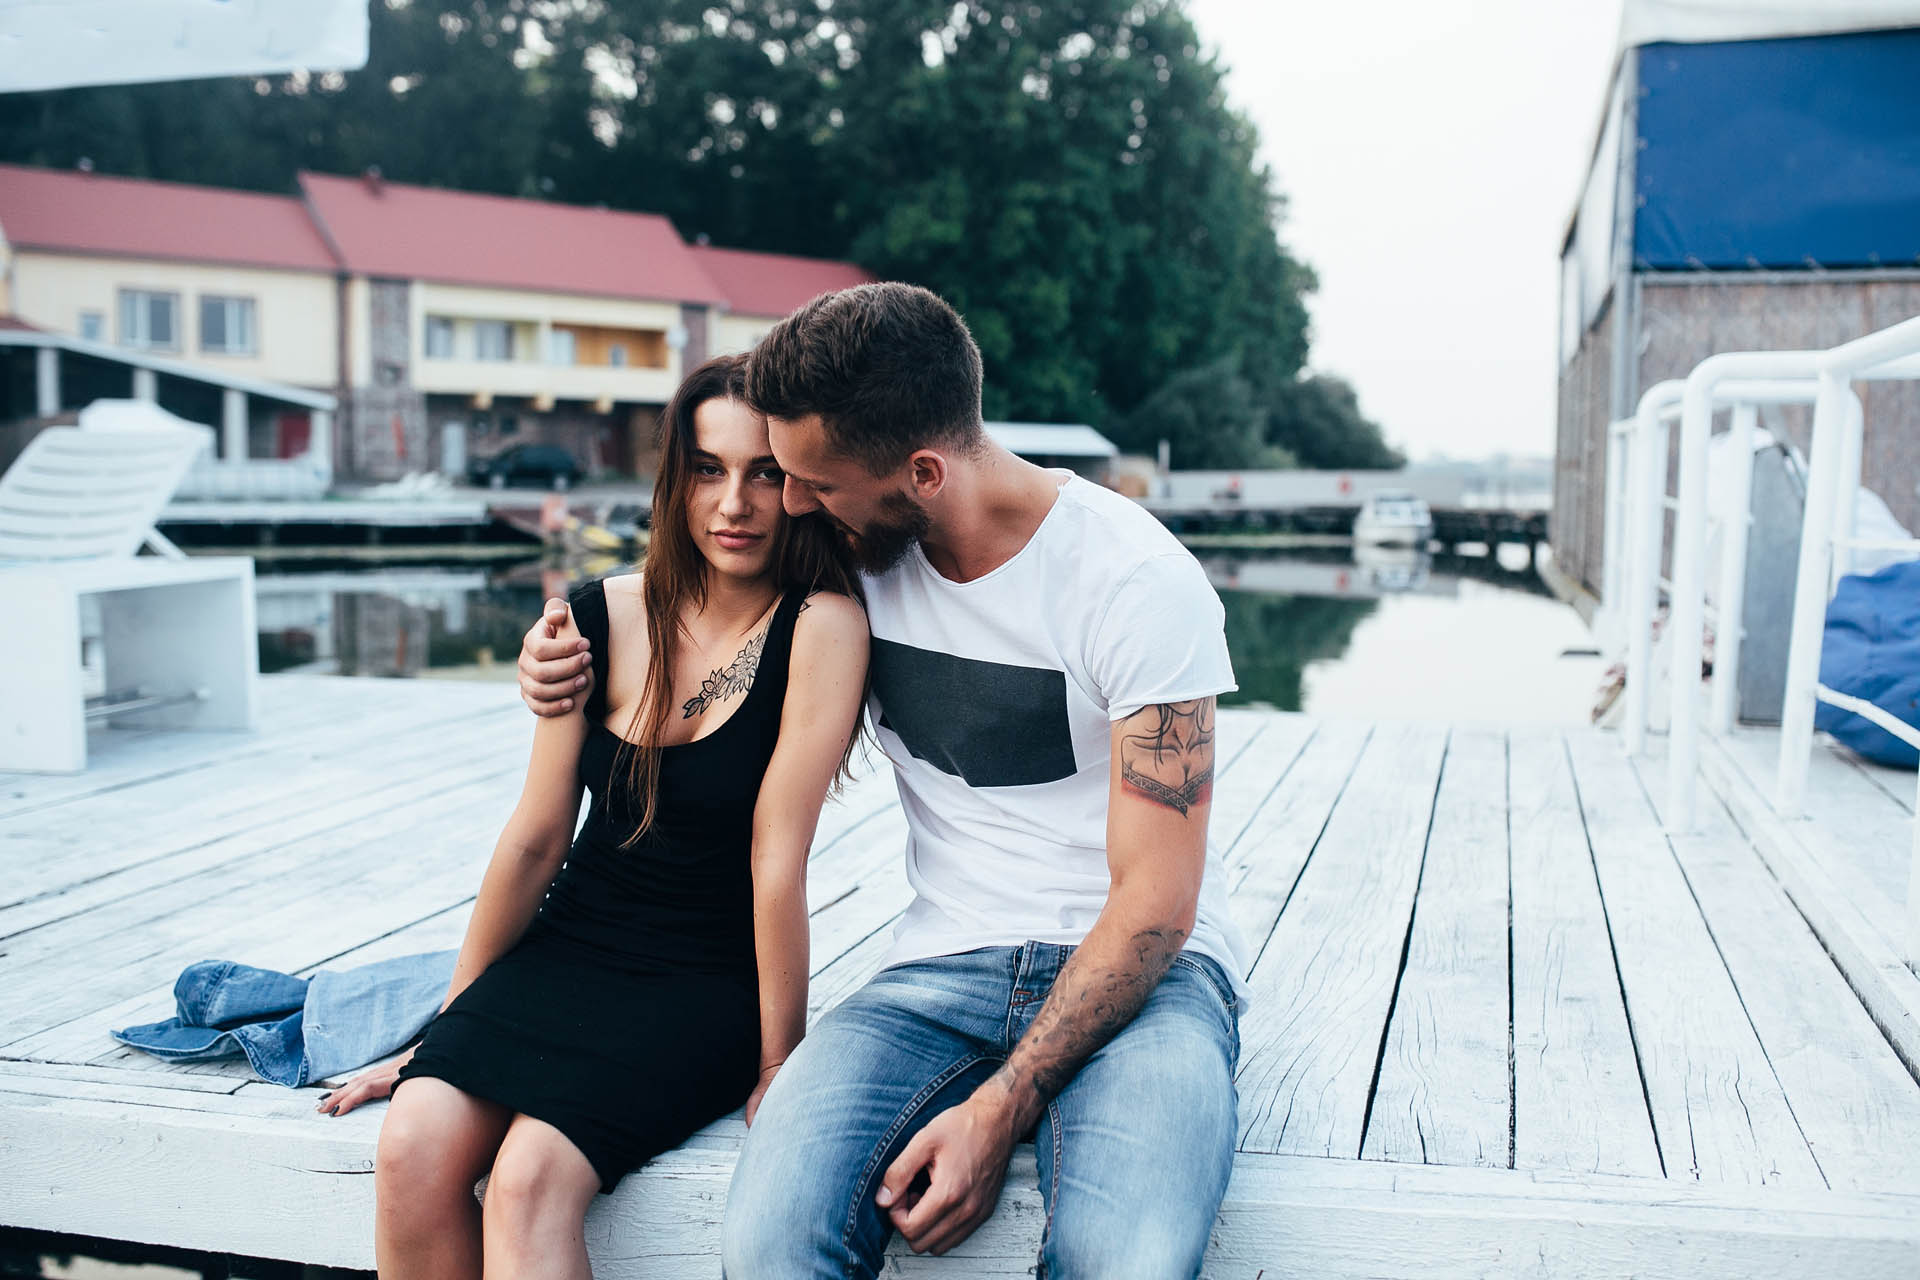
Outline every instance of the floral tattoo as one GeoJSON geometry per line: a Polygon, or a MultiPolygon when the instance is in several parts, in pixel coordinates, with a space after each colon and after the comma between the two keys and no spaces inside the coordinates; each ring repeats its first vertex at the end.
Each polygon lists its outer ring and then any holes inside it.
{"type": "Polygon", "coordinates": [[[764,630],[747,643],[731,663],[714,671],[703,683],[698,693],[683,704],[683,718],[693,718],[717,704],[747,691],[752,687],[760,658],[768,636],[768,630],[764,630]]]}

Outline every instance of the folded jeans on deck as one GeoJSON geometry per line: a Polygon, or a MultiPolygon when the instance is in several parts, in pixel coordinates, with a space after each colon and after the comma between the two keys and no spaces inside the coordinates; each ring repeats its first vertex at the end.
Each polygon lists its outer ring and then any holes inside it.
{"type": "Polygon", "coordinates": [[[398,957],[338,972],[322,970],[309,979],[228,961],[205,961],[188,966],[174,983],[177,1017],[110,1032],[116,1041],[171,1061],[199,1061],[244,1054],[259,1078],[292,1088],[360,1067],[396,1050],[415,1037],[435,1015],[449,985],[457,952],[451,950],[398,957]]]}

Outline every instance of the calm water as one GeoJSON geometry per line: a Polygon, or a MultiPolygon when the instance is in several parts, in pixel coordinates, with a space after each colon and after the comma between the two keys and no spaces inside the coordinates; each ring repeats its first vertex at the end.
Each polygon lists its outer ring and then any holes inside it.
{"type": "MultiPolygon", "coordinates": [[[[1502,548],[1502,558],[1370,555],[1201,556],[1225,606],[1228,641],[1241,689],[1223,703],[1369,717],[1581,724],[1603,666],[1578,615],[1548,596],[1519,548],[1502,548]]],[[[302,573],[263,572],[257,579],[262,670],[377,676],[512,679],[521,638],[546,596],[621,567],[607,561],[568,569],[531,562],[505,568],[409,567],[302,573]]]]}

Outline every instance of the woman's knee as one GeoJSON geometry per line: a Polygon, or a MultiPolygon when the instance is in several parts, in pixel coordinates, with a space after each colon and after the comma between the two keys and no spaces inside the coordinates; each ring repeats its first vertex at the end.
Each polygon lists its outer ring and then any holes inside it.
{"type": "Polygon", "coordinates": [[[601,1182],[585,1156],[556,1130],[546,1126],[531,1127],[523,1116],[511,1129],[494,1162],[488,1180],[485,1199],[485,1213],[488,1226],[519,1238],[544,1228],[567,1224],[577,1225],[601,1182]]]}
{"type": "Polygon", "coordinates": [[[438,1081],[422,1081],[396,1093],[382,1124],[376,1150],[376,1186],[382,1203],[427,1208],[438,1202],[456,1206],[460,1197],[470,1197],[497,1139],[487,1132],[487,1117],[478,1108],[460,1105],[465,1096],[445,1085],[440,1086],[450,1097],[422,1086],[438,1081]]]}

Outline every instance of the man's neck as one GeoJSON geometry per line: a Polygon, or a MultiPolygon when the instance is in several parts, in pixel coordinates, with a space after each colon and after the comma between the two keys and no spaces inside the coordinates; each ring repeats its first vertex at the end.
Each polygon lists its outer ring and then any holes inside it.
{"type": "Polygon", "coordinates": [[[1030,541],[1051,509],[1065,477],[1019,458],[991,441],[980,458],[964,460],[951,471],[936,511],[930,508],[933,526],[922,540],[922,548],[935,570],[952,581],[967,582],[984,576],[1009,561],[1030,541]]]}

